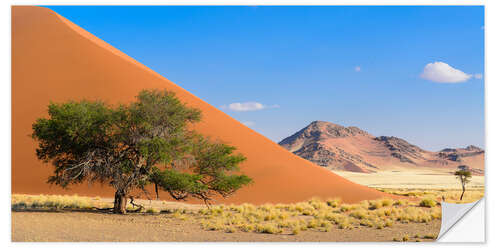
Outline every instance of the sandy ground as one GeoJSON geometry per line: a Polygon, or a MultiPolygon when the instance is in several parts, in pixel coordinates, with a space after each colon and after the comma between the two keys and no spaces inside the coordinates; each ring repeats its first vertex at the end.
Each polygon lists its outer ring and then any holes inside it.
{"type": "MultiPolygon", "coordinates": [[[[433,171],[422,169],[424,170],[412,170],[406,169],[400,171],[396,170],[390,171],[383,171],[375,173],[359,173],[343,171],[332,171],[335,173],[356,183],[376,188],[400,188],[435,189],[460,189],[461,187],[455,176],[446,171],[433,171]]],[[[467,186],[470,188],[484,188],[484,176],[473,176],[471,181],[467,186]]]]}
{"type": "Polygon", "coordinates": [[[427,224],[423,223],[413,223],[407,224],[395,223],[391,228],[377,229],[364,227],[349,229],[333,229],[329,232],[305,231],[297,235],[283,234],[266,234],[247,232],[226,233],[221,231],[207,231],[202,229],[198,222],[189,219],[185,220],[175,219],[162,215],[136,215],[132,214],[122,215],[107,214],[92,212],[12,212],[12,241],[100,241],[176,241],[199,242],[211,241],[248,242],[273,241],[306,241],[310,242],[327,241],[393,241],[394,238],[401,239],[407,234],[409,241],[416,241],[415,234],[419,235],[421,241],[434,241],[430,239],[423,239],[424,235],[432,234],[437,235],[440,228],[440,220],[435,220],[427,224]]]}

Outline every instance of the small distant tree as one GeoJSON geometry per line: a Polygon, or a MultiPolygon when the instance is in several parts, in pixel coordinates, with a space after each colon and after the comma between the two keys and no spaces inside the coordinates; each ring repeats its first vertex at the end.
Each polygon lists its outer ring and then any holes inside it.
{"type": "Polygon", "coordinates": [[[460,165],[462,166],[458,166],[458,167],[454,174],[460,181],[460,183],[462,187],[462,193],[460,197],[460,200],[462,200],[466,189],[466,184],[469,183],[472,177],[471,174],[471,172],[468,166],[464,165],[460,165]]]}
{"type": "Polygon", "coordinates": [[[189,196],[200,198],[206,202],[213,193],[228,194],[249,183],[251,179],[244,175],[237,175],[228,171],[237,170],[237,165],[245,158],[240,155],[233,155],[233,147],[221,144],[213,144],[188,129],[188,125],[200,120],[202,114],[199,110],[187,107],[176,98],[172,92],[153,90],[140,91],[136,101],[130,104],[113,107],[101,102],[82,101],[78,102],[71,101],[59,104],[51,103],[48,110],[49,118],[39,118],[33,125],[33,138],[39,142],[36,152],[38,159],[51,163],[55,167],[54,175],[49,177],[48,182],[65,187],[85,181],[107,183],[115,189],[114,213],[125,213],[128,194],[135,188],[146,192],[146,186],[152,183],[169,192],[174,199],[184,199],[189,196]],[[200,148],[206,148],[219,147],[212,152],[212,158],[200,153],[200,148]],[[207,165],[214,167],[199,167],[207,165]]]}

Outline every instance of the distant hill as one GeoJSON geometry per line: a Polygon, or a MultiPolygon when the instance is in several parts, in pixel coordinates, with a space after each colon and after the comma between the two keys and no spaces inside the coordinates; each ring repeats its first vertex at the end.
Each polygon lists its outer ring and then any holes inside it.
{"type": "Polygon", "coordinates": [[[458,165],[467,164],[476,175],[484,175],[484,150],[472,145],[465,148],[449,148],[436,152],[426,151],[400,138],[392,136],[382,136],[376,137],[356,127],[345,127],[337,124],[321,121],[314,121],[304,128],[292,135],[282,140],[279,144],[291,152],[316,164],[330,169],[369,173],[383,170],[409,168],[449,169],[454,170],[458,165]]]}

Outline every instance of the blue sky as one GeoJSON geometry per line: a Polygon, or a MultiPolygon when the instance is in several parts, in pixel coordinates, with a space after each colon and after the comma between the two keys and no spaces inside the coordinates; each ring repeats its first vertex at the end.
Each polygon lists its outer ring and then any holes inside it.
{"type": "Polygon", "coordinates": [[[446,147],[462,147],[473,144],[484,148],[484,8],[476,6],[452,7],[374,7],[350,6],[337,7],[171,7],[112,7],[48,6],[55,11],[174,82],[274,141],[278,141],[292,134],[315,120],[329,121],[346,126],[357,126],[376,136],[389,135],[400,137],[428,150],[439,150],[446,147]]]}

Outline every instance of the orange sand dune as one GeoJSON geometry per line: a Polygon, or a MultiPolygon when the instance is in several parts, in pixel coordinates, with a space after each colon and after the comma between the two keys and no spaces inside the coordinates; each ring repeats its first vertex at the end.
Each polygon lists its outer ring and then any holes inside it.
{"type": "Polygon", "coordinates": [[[203,113],[203,121],[194,128],[203,134],[235,146],[248,158],[241,168],[244,173],[254,179],[254,184],[241,190],[226,200],[216,199],[220,203],[239,203],[246,202],[260,204],[268,202],[277,203],[285,203],[302,201],[315,196],[323,198],[340,197],[347,202],[356,202],[361,200],[379,198],[384,194],[370,188],[353,183],[289,152],[270,140],[243,125],[237,121],[99,39],[49,9],[40,7],[12,7],[12,193],[22,193],[37,194],[44,193],[113,196],[113,190],[107,186],[98,184],[73,186],[68,191],[45,183],[53,167],[36,160],[35,152],[36,144],[30,137],[31,127],[36,118],[46,116],[47,106],[50,101],[57,102],[85,99],[100,99],[110,103],[125,103],[133,100],[135,96],[141,89],[150,88],[166,89],[175,92],[180,99],[189,105],[201,109],[203,113]]]}

